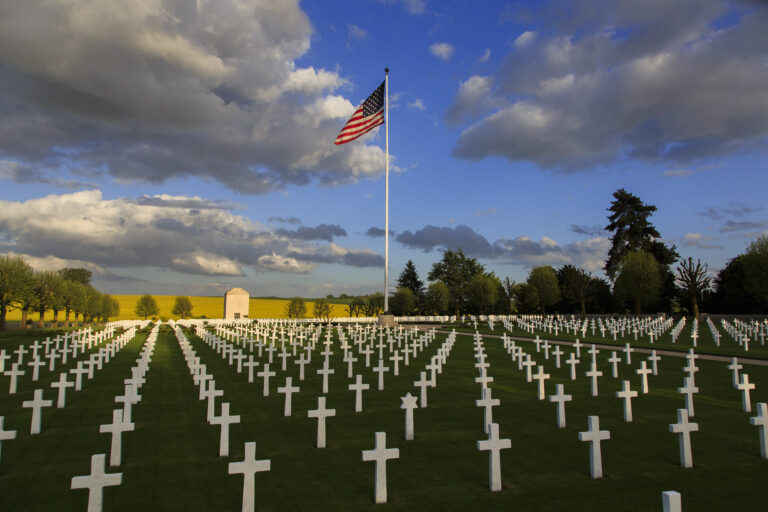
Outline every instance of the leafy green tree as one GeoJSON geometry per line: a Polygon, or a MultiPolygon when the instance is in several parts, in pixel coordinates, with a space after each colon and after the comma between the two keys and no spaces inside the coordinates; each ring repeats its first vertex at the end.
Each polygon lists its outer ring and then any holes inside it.
{"type": "Polygon", "coordinates": [[[6,329],[6,317],[8,309],[18,302],[20,297],[25,294],[30,287],[33,280],[34,271],[21,256],[13,256],[5,255],[0,257],[0,329],[6,329]]]}
{"type": "Polygon", "coordinates": [[[376,292],[376,293],[365,296],[363,309],[365,317],[371,317],[376,316],[383,312],[384,300],[384,296],[382,292],[376,292]]]}
{"type": "Polygon", "coordinates": [[[658,300],[663,284],[660,267],[653,255],[645,251],[637,250],[624,255],[615,284],[615,292],[618,299],[632,301],[635,315],[641,315],[643,305],[652,304],[658,300]]]}
{"type": "Polygon", "coordinates": [[[347,308],[348,316],[352,317],[356,317],[363,313],[365,302],[362,297],[356,296],[350,302],[346,307],[347,308]]]}
{"type": "Polygon", "coordinates": [[[44,327],[44,316],[46,311],[54,307],[60,307],[62,287],[63,280],[57,272],[48,270],[35,273],[34,286],[33,284],[34,306],[39,315],[38,325],[39,329],[44,327]]]}
{"type": "MultiPolygon", "coordinates": [[[[86,287],[85,311],[84,316],[85,321],[92,323],[97,321],[102,315],[102,309],[103,305],[102,298],[102,294],[90,285],[86,287]]],[[[152,299],[157,309],[157,304],[152,297],[152,299]]]]}
{"type": "Polygon", "coordinates": [[[469,283],[467,291],[468,295],[468,311],[473,314],[491,314],[495,312],[500,283],[495,275],[489,274],[481,273],[473,276],[469,283]]]}
{"type": "Polygon", "coordinates": [[[115,298],[108,294],[100,293],[100,301],[101,303],[99,313],[99,317],[102,322],[108,322],[110,317],[115,317],[119,315],[120,308],[119,303],[115,298]]]}
{"type": "Polygon", "coordinates": [[[745,253],[735,257],[718,273],[715,279],[715,287],[714,300],[717,310],[723,313],[764,314],[768,312],[768,236],[762,235],[750,243],[745,253]]]}
{"type": "Polygon", "coordinates": [[[318,299],[314,302],[313,309],[313,317],[322,319],[327,322],[329,322],[331,317],[332,311],[332,307],[330,303],[325,299],[318,299]]]}
{"type": "Polygon", "coordinates": [[[443,315],[449,312],[450,308],[450,293],[447,285],[441,281],[437,281],[430,284],[427,289],[425,296],[425,302],[424,311],[430,314],[439,315],[443,315]]]}
{"type": "Polygon", "coordinates": [[[691,312],[697,320],[699,317],[699,302],[702,297],[704,292],[709,288],[711,280],[707,275],[707,267],[706,263],[702,264],[698,258],[694,264],[692,256],[681,262],[677,269],[677,280],[682,289],[683,294],[691,301],[691,312]]]}
{"type": "Polygon", "coordinates": [[[152,295],[148,294],[144,294],[138,299],[134,310],[136,315],[142,317],[144,317],[145,321],[147,317],[157,315],[159,311],[159,307],[156,301],[152,295]]]}
{"type": "Polygon", "coordinates": [[[530,269],[526,282],[529,288],[536,292],[535,294],[539,308],[542,314],[546,314],[546,308],[551,305],[556,304],[560,299],[560,290],[556,272],[553,267],[546,265],[544,266],[535,266],[530,269]]]}
{"type": "Polygon", "coordinates": [[[449,293],[450,309],[457,315],[461,315],[467,311],[469,300],[468,290],[469,284],[475,275],[485,272],[484,266],[475,259],[465,255],[460,248],[456,251],[446,250],[442,252],[442,259],[438,262],[434,263],[428,277],[429,281],[441,281],[447,286],[449,293]]]}
{"type": "Polygon", "coordinates": [[[398,316],[409,315],[416,309],[416,300],[413,291],[407,287],[402,286],[397,288],[396,292],[392,296],[389,302],[390,308],[393,314],[398,316]]]}
{"type": "Polygon", "coordinates": [[[424,283],[419,277],[415,266],[412,260],[408,260],[404,269],[400,275],[397,284],[398,288],[406,288],[411,290],[415,303],[415,307],[418,307],[424,295],[424,283]]]}
{"type": "Polygon", "coordinates": [[[70,316],[71,312],[75,310],[78,302],[81,301],[85,292],[84,285],[79,282],[65,279],[62,284],[61,301],[61,307],[65,312],[65,316],[64,323],[67,328],[69,326],[70,316]]]}
{"type": "Polygon", "coordinates": [[[172,314],[181,318],[186,318],[191,316],[193,308],[192,304],[190,300],[187,296],[176,296],[175,299],[174,305],[172,310],[172,314]]]}
{"type": "Polygon", "coordinates": [[[300,297],[293,297],[285,306],[285,316],[290,319],[295,318],[304,318],[306,315],[306,304],[304,299],[300,297]]]}
{"type": "Polygon", "coordinates": [[[569,307],[564,308],[561,312],[577,310],[582,316],[586,314],[586,304],[592,282],[591,275],[584,270],[573,265],[567,264],[557,270],[557,275],[563,303],[569,307]]]}
{"type": "Polygon", "coordinates": [[[65,268],[58,271],[59,275],[65,280],[68,280],[78,282],[84,285],[90,285],[92,277],[92,272],[86,269],[82,268],[65,268]]]}

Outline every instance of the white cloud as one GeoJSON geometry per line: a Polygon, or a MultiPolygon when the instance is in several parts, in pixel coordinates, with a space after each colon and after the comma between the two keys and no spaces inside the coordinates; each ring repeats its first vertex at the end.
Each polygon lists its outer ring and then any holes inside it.
{"type": "Polygon", "coordinates": [[[481,63],[487,62],[490,58],[491,53],[491,49],[490,48],[486,48],[481,56],[478,60],[481,63]]]}
{"type": "Polygon", "coordinates": [[[367,39],[368,33],[363,29],[353,24],[347,24],[348,34],[348,38],[353,41],[361,41],[367,39]]]}
{"type": "Polygon", "coordinates": [[[768,35],[768,8],[762,6],[742,12],[736,6],[720,0],[652,2],[638,10],[633,2],[615,2],[595,11],[589,2],[576,2],[566,15],[553,14],[550,10],[533,11],[533,17],[546,14],[551,31],[544,35],[529,31],[522,33],[494,75],[494,99],[514,102],[500,105],[460,136],[453,154],[471,160],[497,155],[513,161],[531,161],[539,167],[556,172],[589,170],[627,160],[671,164],[665,177],[685,176],[684,170],[699,171],[692,164],[745,149],[764,148],[768,130],[768,68],[764,64],[768,35]],[[733,14],[732,24],[723,29],[717,21],[733,14]],[[616,27],[633,27],[628,31],[617,32],[616,27]]]}
{"type": "Polygon", "coordinates": [[[317,237],[307,236],[307,232],[318,233],[332,229],[337,235],[346,233],[340,226],[320,225],[314,228],[301,226],[297,231],[279,229],[273,231],[261,224],[231,213],[226,204],[187,196],[155,196],[138,199],[104,199],[100,191],[92,190],[62,195],[53,195],[21,202],[0,201],[0,237],[9,241],[0,244],[0,250],[28,255],[38,266],[47,267],[84,266],[102,274],[110,269],[134,267],[153,267],[191,274],[237,276],[242,275],[246,267],[261,270],[296,273],[308,273],[319,263],[339,264],[359,267],[378,266],[383,258],[368,249],[348,249],[317,237]]]}
{"type": "Polygon", "coordinates": [[[536,39],[537,33],[533,31],[525,31],[515,39],[514,46],[517,48],[523,48],[527,46],[532,43],[536,39]]]}
{"type": "Polygon", "coordinates": [[[447,111],[445,116],[448,123],[454,125],[466,119],[473,119],[489,109],[499,105],[499,100],[493,98],[492,93],[494,82],[493,76],[486,76],[474,75],[459,84],[459,88],[452,104],[447,111]]]}
{"type": "Polygon", "coordinates": [[[435,43],[430,46],[430,52],[435,56],[445,61],[450,60],[455,50],[454,45],[446,42],[442,42],[438,43],[435,43]]]}
{"type": "MultiPolygon", "coordinates": [[[[270,0],[239,0],[195,1],[145,0],[132,3],[130,9],[117,9],[113,3],[84,0],[52,0],[45,2],[5,2],[0,9],[0,80],[4,85],[0,116],[0,155],[26,168],[35,167],[40,182],[73,188],[84,184],[54,181],[61,167],[68,167],[75,175],[106,176],[120,183],[161,183],[172,178],[190,176],[214,180],[243,194],[262,193],[317,181],[342,183],[360,179],[350,159],[354,156],[345,148],[327,147],[339,130],[340,111],[347,110],[346,100],[334,93],[348,82],[336,71],[295,64],[311,48],[312,24],[297,2],[274,2],[270,0]]],[[[7,179],[24,179],[12,168],[4,168],[0,174],[7,179]]]]}
{"type": "Polygon", "coordinates": [[[412,110],[418,110],[422,111],[427,109],[426,108],[421,98],[417,98],[412,102],[407,103],[407,107],[412,110]]]}

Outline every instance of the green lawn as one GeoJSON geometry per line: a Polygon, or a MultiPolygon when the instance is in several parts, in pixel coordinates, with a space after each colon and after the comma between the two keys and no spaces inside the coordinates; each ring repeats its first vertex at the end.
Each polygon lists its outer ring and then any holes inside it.
{"type": "MultiPolygon", "coordinates": [[[[661,510],[661,491],[681,491],[684,510],[762,510],[765,504],[762,483],[768,475],[768,461],[759,458],[758,432],[741,410],[741,394],[733,388],[725,363],[698,360],[696,411],[700,431],[692,434],[694,468],[686,470],[679,466],[677,435],[668,432],[685,400],[676,390],[681,385],[685,359],[667,356],[659,363],[661,375],[650,378],[650,393],[633,400],[635,423],[623,423],[621,401],[614,396],[624,378],[638,391],[640,354],[633,354],[633,367],[620,364],[620,379],[611,379],[607,349],[599,353],[600,397],[591,398],[586,363],[580,364],[578,381],[570,381],[566,365],[559,370],[527,341],[522,346],[553,376],[547,383],[547,394],[553,393],[557,382],[574,398],[566,406],[568,428],[556,429],[554,403],[537,400],[536,383],[527,383],[496,338],[484,338],[494,396],[502,401],[493,413],[503,438],[511,438],[513,448],[501,452],[503,491],[492,494],[488,489],[488,454],[477,450],[476,441],[483,439],[482,410],[473,404],[480,396],[471,335],[460,335],[434,389],[429,389],[429,408],[415,410],[415,441],[403,441],[404,419],[399,396],[419,392],[412,384],[446,337],[442,335],[395,377],[387,373],[384,391],[376,391],[377,376],[359,360],[354,366],[372,388],[363,395],[364,412],[354,414],[354,393],[348,390],[342,351],[335,344],[327,403],[337,414],[327,420],[327,449],[315,449],[316,421],[306,417],[307,410],[316,408],[322,380],[315,372],[322,364],[319,345],[301,383],[295,363],[283,375],[276,357],[270,397],[262,397],[260,379],[251,384],[190,332],[189,339],[241,421],[230,429],[230,457],[218,458],[219,427],[205,423],[205,411],[172,331],[165,325],[158,339],[140,403],[132,409],[136,430],[123,435],[123,465],[107,472],[123,472],[123,485],[105,489],[104,511],[165,510],[240,510],[243,475],[228,475],[227,463],[242,460],[244,441],[257,441],[256,457],[271,459],[272,471],[255,475],[257,510],[497,510],[642,511],[661,510]],[[388,461],[388,505],[381,507],[373,504],[374,464],[361,462],[361,450],[373,449],[375,431],[387,431],[387,445],[400,448],[400,459],[388,461]],[[578,432],[586,430],[588,415],[600,415],[601,428],[611,431],[611,439],[603,443],[604,479],[589,479],[588,444],[578,441],[578,432]],[[302,391],[293,396],[293,417],[283,418],[283,395],[275,393],[289,374],[302,391]]],[[[114,395],[122,394],[122,380],[128,377],[146,336],[146,332],[128,344],[80,393],[68,393],[66,409],[44,409],[42,435],[28,435],[30,411],[20,407],[37,386],[45,389],[46,398],[56,400],[49,383],[59,375],[44,373],[39,383],[32,383],[29,370],[19,383],[19,393],[8,396],[8,377],[0,376],[0,415],[5,416],[5,429],[19,430],[18,439],[1,443],[0,484],[3,511],[84,510],[88,491],[68,489],[71,477],[88,473],[91,453],[109,453],[110,435],[98,433],[99,425],[110,421],[114,395]]],[[[768,367],[747,366],[751,381],[757,383],[751,402],[768,401],[768,367]]],[[[0,348],[11,349],[39,338],[26,333],[0,337],[0,348]]]]}

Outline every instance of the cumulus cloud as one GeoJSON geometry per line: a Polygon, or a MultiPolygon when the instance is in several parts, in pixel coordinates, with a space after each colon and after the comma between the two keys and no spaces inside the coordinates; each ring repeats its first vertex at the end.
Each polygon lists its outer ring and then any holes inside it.
{"type": "Polygon", "coordinates": [[[302,240],[324,240],[331,242],[334,237],[343,237],[347,236],[347,232],[339,225],[321,224],[314,227],[301,226],[294,230],[279,229],[274,232],[291,239],[302,240]]]}
{"type": "Polygon", "coordinates": [[[442,60],[447,61],[451,58],[455,50],[454,45],[446,42],[441,42],[439,43],[433,43],[429,49],[432,54],[436,57],[442,60]]]}
{"type": "Polygon", "coordinates": [[[348,265],[359,267],[383,265],[383,257],[370,250],[349,249],[330,242],[336,236],[346,236],[346,231],[339,226],[323,224],[313,227],[300,227],[294,231],[278,230],[270,231],[265,226],[233,213],[217,201],[181,196],[161,196],[139,199],[104,199],[99,191],[93,190],[27,200],[22,202],[0,201],[0,238],[6,239],[2,249],[43,260],[81,262],[80,266],[108,271],[130,267],[153,267],[173,270],[189,274],[236,276],[243,275],[245,266],[258,270],[297,273],[309,273],[320,263],[348,265]]]}
{"type": "MultiPolygon", "coordinates": [[[[453,151],[456,157],[473,160],[499,155],[512,161],[528,161],[554,172],[578,171],[627,160],[668,163],[675,167],[744,149],[764,147],[768,129],[768,68],[763,64],[768,43],[768,6],[753,2],[747,10],[724,0],[684,0],[645,3],[641,9],[636,2],[601,3],[599,9],[592,0],[581,0],[558,16],[548,17],[550,32],[534,36],[526,31],[494,75],[493,95],[507,102],[462,132],[453,151]]],[[[551,15],[554,11],[546,5],[531,8],[531,17],[551,15]]]]}
{"type": "MultiPolygon", "coordinates": [[[[374,238],[384,237],[385,233],[384,229],[375,226],[371,226],[364,234],[369,237],[374,238]]],[[[390,229],[390,236],[394,236],[395,232],[390,229]]]]}
{"type": "Polygon", "coordinates": [[[548,264],[553,265],[572,264],[593,272],[601,271],[611,244],[609,239],[599,236],[563,245],[548,237],[543,237],[537,241],[525,236],[520,236],[513,239],[499,239],[492,243],[482,235],[466,225],[460,225],[453,227],[440,227],[430,225],[415,231],[406,230],[397,236],[396,240],[406,247],[429,252],[439,249],[461,250],[469,256],[519,265],[535,265],[548,264]]]}
{"type": "Polygon", "coordinates": [[[491,49],[490,48],[486,48],[481,56],[480,58],[479,56],[478,62],[482,63],[487,62],[490,58],[491,53],[491,49]]]}
{"type": "Polygon", "coordinates": [[[534,31],[525,31],[517,37],[514,42],[514,46],[519,49],[520,48],[524,48],[532,43],[535,39],[538,34],[534,31]]]}
{"type": "MultiPolygon", "coordinates": [[[[269,0],[224,0],[213,2],[183,2],[167,0],[147,0],[131,5],[130,9],[116,9],[113,3],[82,0],[53,0],[46,2],[4,2],[0,7],[0,82],[3,92],[0,102],[0,157],[23,166],[27,173],[5,167],[0,177],[22,181],[32,168],[37,175],[51,179],[65,166],[72,174],[86,178],[107,177],[122,183],[161,183],[173,178],[190,176],[215,181],[244,194],[257,194],[317,181],[338,185],[380,175],[384,156],[381,150],[360,143],[353,149],[331,145],[343,120],[355,106],[336,91],[349,83],[335,71],[298,66],[296,62],[310,49],[313,27],[297,2],[273,2],[269,0]]],[[[78,186],[75,181],[60,186],[78,186]]]]}
{"type": "Polygon", "coordinates": [[[476,118],[491,108],[499,104],[498,98],[494,98],[491,93],[495,79],[491,76],[485,76],[473,75],[466,80],[460,83],[458,91],[452,104],[446,112],[445,117],[447,122],[453,126],[467,119],[472,119],[476,118]]]}
{"type": "Polygon", "coordinates": [[[282,217],[271,217],[267,220],[270,222],[275,222],[292,224],[296,225],[301,224],[301,220],[299,218],[295,217],[284,218],[282,217]]]}

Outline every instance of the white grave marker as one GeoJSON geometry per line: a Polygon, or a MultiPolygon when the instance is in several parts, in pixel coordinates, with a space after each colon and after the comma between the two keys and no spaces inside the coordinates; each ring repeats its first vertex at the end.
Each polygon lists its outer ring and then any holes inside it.
{"type": "Polygon", "coordinates": [[[105,461],[105,454],[94,454],[91,459],[91,471],[89,476],[76,476],[71,478],[71,489],[89,489],[88,507],[87,512],[101,512],[103,500],[103,488],[109,486],[116,486],[122,484],[122,473],[108,474],[104,473],[105,461]]]}
{"type": "Polygon", "coordinates": [[[362,461],[376,461],[375,476],[375,503],[380,504],[387,503],[387,481],[386,464],[387,460],[399,458],[399,449],[395,448],[386,449],[386,432],[375,432],[375,448],[372,450],[366,450],[362,451],[362,461]]]}
{"type": "Polygon", "coordinates": [[[601,446],[601,441],[610,439],[610,431],[599,431],[599,416],[589,416],[588,419],[589,430],[585,432],[579,432],[579,441],[590,441],[590,474],[593,479],[601,478],[603,476],[601,446]]]}
{"type": "Polygon", "coordinates": [[[500,450],[511,448],[511,439],[499,439],[499,426],[497,422],[490,425],[490,431],[488,440],[477,441],[477,449],[481,451],[489,451],[489,487],[492,492],[501,491],[502,487],[500,455],[500,450]]]}
{"type": "Polygon", "coordinates": [[[269,459],[263,460],[255,460],[256,442],[245,442],[245,456],[243,462],[231,462],[228,466],[228,474],[244,474],[242,508],[242,512],[254,512],[255,508],[255,473],[267,471],[271,471],[271,462],[269,459]]]}

